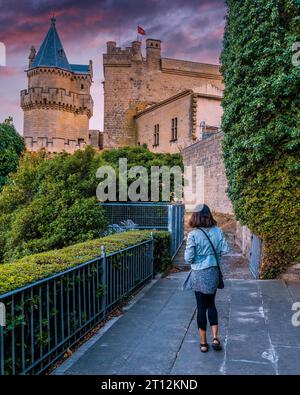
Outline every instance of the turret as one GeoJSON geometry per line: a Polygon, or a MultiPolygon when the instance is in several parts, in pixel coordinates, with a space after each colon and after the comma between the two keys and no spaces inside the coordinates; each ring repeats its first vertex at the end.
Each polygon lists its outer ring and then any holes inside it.
{"type": "Polygon", "coordinates": [[[107,44],[107,53],[109,54],[113,53],[115,48],[116,48],[116,42],[114,41],[108,41],[107,44]]]}
{"type": "Polygon", "coordinates": [[[159,68],[160,64],[161,56],[161,41],[156,39],[147,39],[146,42],[146,56],[147,62],[149,67],[159,68]]]}
{"type": "Polygon", "coordinates": [[[30,50],[30,53],[28,59],[29,57],[29,68],[30,68],[35,58],[36,54],[36,50],[34,46],[32,46],[30,50]]]}
{"type": "Polygon", "coordinates": [[[139,41],[133,41],[132,44],[132,51],[133,59],[136,60],[142,60],[141,46],[141,42],[139,41]]]}
{"type": "Polygon", "coordinates": [[[69,152],[82,148],[89,140],[89,120],[93,113],[93,102],[90,92],[92,81],[93,68],[92,61],[87,65],[70,64],[68,60],[56,28],[56,19],[52,18],[49,30],[37,53],[33,46],[29,55],[29,66],[27,71],[28,89],[21,91],[21,107],[24,112],[24,137],[29,150],[34,151],[42,148],[52,152],[59,152],[65,149],[69,152]]]}

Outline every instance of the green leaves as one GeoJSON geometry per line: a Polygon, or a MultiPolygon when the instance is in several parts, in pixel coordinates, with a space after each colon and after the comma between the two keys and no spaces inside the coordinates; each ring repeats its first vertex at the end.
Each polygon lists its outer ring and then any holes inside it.
{"type": "Polygon", "coordinates": [[[14,127],[11,123],[6,122],[4,123],[0,123],[0,192],[4,184],[6,184],[8,175],[16,170],[19,162],[19,158],[24,150],[25,146],[23,138],[17,133],[14,127]]]}
{"type": "Polygon", "coordinates": [[[224,47],[221,57],[225,86],[225,91],[223,104],[224,112],[222,127],[224,134],[223,150],[228,182],[228,192],[233,204],[236,216],[254,232],[260,235],[264,240],[264,264],[261,276],[274,276],[283,271],[285,266],[299,258],[300,210],[299,172],[300,96],[300,67],[292,66],[292,43],[300,40],[300,2],[293,0],[246,0],[242,2],[227,0],[228,10],[224,40],[224,47]]]}
{"type": "Polygon", "coordinates": [[[96,184],[96,165],[94,159],[95,153],[90,147],[83,151],[78,151],[75,155],[60,154],[51,158],[46,153],[30,154],[25,154],[16,173],[11,175],[7,184],[0,195],[0,211],[6,222],[0,225],[0,234],[2,238],[0,245],[0,261],[12,261],[26,255],[62,247],[82,241],[98,237],[100,233],[108,224],[103,209],[96,205],[97,201],[95,196],[96,184]]]}
{"type": "Polygon", "coordinates": [[[16,172],[10,175],[8,183],[0,194],[0,262],[11,262],[29,255],[61,248],[77,243],[97,238],[108,225],[103,207],[97,205],[96,194],[96,188],[99,182],[96,176],[96,170],[102,165],[109,165],[117,169],[119,158],[128,158],[128,168],[138,165],[146,166],[148,170],[153,165],[160,166],[165,165],[172,166],[177,165],[182,166],[181,155],[159,154],[152,153],[145,147],[129,147],[96,153],[90,146],[84,150],[78,151],[73,155],[63,153],[51,156],[44,152],[32,154],[25,153],[16,172]]]}
{"type": "MultiPolygon", "coordinates": [[[[151,237],[151,231],[141,230],[120,233],[79,243],[62,249],[39,253],[24,257],[11,263],[0,264],[0,294],[8,292],[60,272],[101,255],[101,246],[104,245],[108,254],[147,240],[151,237]]],[[[169,233],[165,231],[153,231],[154,245],[154,272],[163,271],[170,265],[171,261],[169,253],[169,233]]]]}

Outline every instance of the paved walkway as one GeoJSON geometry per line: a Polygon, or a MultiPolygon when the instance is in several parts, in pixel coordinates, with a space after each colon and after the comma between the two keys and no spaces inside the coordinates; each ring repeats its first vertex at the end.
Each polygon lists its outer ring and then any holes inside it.
{"type": "Polygon", "coordinates": [[[230,272],[227,276],[225,289],[217,293],[217,304],[219,312],[220,330],[224,351],[217,353],[212,350],[206,354],[200,353],[195,317],[195,304],[193,292],[181,292],[180,287],[187,273],[182,272],[175,273],[159,280],[101,336],[94,337],[53,373],[56,374],[81,375],[90,374],[94,375],[111,374],[145,374],[149,375],[162,374],[218,374],[222,375],[239,374],[300,374],[300,327],[293,327],[291,322],[293,302],[300,301],[300,284],[294,283],[285,284],[281,281],[251,281],[242,270],[242,279],[230,279],[230,272]]]}

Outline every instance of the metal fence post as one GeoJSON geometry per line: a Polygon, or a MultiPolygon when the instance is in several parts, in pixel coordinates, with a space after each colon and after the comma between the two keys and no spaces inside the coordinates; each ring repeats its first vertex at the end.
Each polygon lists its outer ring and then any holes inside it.
{"type": "Polygon", "coordinates": [[[102,287],[102,303],[103,317],[105,317],[106,313],[106,290],[107,286],[106,266],[107,260],[105,247],[103,244],[101,247],[102,271],[102,283],[101,281],[102,287]]]}
{"type": "Polygon", "coordinates": [[[2,302],[0,302],[0,326],[2,327],[6,326],[6,308],[4,303],[2,302]]]}
{"type": "Polygon", "coordinates": [[[173,225],[173,205],[171,204],[169,205],[168,206],[168,229],[170,236],[170,255],[173,256],[173,246],[174,242],[173,225]]]}
{"type": "Polygon", "coordinates": [[[6,325],[6,309],[5,304],[1,302],[0,305],[0,375],[4,375],[5,368],[4,367],[5,358],[4,349],[4,328],[6,325]]]}
{"type": "Polygon", "coordinates": [[[153,232],[151,232],[151,236],[150,251],[149,255],[151,268],[152,278],[154,278],[154,243],[153,232]]]}

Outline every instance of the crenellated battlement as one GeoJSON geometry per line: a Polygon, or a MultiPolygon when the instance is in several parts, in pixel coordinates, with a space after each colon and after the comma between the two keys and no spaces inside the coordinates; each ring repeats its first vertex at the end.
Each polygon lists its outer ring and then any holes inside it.
{"type": "Polygon", "coordinates": [[[24,136],[28,151],[36,151],[43,149],[49,152],[57,152],[66,151],[71,153],[82,148],[89,143],[89,120],[93,114],[93,101],[90,92],[93,76],[93,65],[91,60],[88,64],[71,64],[68,60],[57,31],[55,21],[52,17],[50,28],[38,52],[32,46],[29,56],[29,65],[26,71],[28,80],[28,88],[20,92],[21,107],[24,112],[24,136]]]}
{"type": "Polygon", "coordinates": [[[75,113],[86,114],[90,119],[93,114],[93,102],[92,97],[88,94],[79,94],[75,92],[66,91],[64,88],[50,88],[36,87],[32,87],[27,90],[21,90],[21,106],[24,111],[32,109],[41,108],[50,108],[58,110],[62,110],[71,112],[75,113]]]}
{"type": "Polygon", "coordinates": [[[142,55],[142,43],[139,41],[133,41],[130,47],[121,48],[117,46],[115,41],[111,41],[107,42],[107,52],[103,56],[103,60],[104,66],[114,65],[115,66],[130,66],[138,61],[145,65],[148,64],[154,63],[160,60],[161,54],[161,41],[154,39],[146,39],[146,59],[142,55]]]}
{"type": "Polygon", "coordinates": [[[131,64],[133,56],[133,49],[132,47],[120,48],[122,47],[117,47],[116,42],[112,41],[108,41],[110,42],[107,42],[107,53],[103,55],[103,60],[105,64],[112,64],[129,65],[131,64]]]}
{"type": "MultiPolygon", "coordinates": [[[[162,58],[162,42],[158,39],[148,38],[145,42],[133,41],[130,47],[124,48],[118,47],[114,41],[107,42],[107,52],[103,54],[104,82],[104,138],[106,147],[114,147],[138,144],[137,126],[134,118],[138,112],[146,108],[150,105],[157,104],[188,89],[200,94],[203,99],[202,103],[206,103],[204,99],[211,100],[217,100],[217,109],[222,96],[223,83],[219,65],[176,59],[162,58]]],[[[193,114],[187,113],[194,130],[196,126],[193,119],[193,114]]]]}
{"type": "Polygon", "coordinates": [[[27,75],[29,78],[34,76],[41,75],[45,77],[43,78],[47,78],[47,76],[56,75],[60,77],[63,77],[74,80],[88,80],[92,83],[92,63],[90,63],[89,68],[90,66],[89,73],[77,73],[73,71],[69,71],[57,68],[45,67],[38,67],[33,69],[25,70],[27,71],[27,75]]]}
{"type": "Polygon", "coordinates": [[[31,137],[25,137],[26,146],[29,151],[36,152],[41,150],[45,150],[50,153],[55,153],[64,151],[68,153],[73,153],[77,150],[82,149],[86,146],[86,143],[82,141],[78,141],[70,139],[67,140],[63,138],[54,138],[50,139],[47,137],[39,137],[35,138],[31,137]]]}

